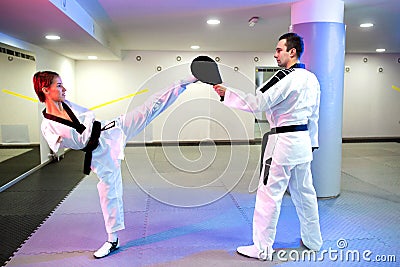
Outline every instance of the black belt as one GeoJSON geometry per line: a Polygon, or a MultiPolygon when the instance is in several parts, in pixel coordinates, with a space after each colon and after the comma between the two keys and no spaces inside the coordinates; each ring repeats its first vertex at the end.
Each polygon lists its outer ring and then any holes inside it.
{"type": "Polygon", "coordinates": [[[305,124],[301,125],[294,125],[284,126],[273,128],[270,130],[270,134],[275,134],[289,132],[303,131],[307,131],[308,129],[307,125],[305,124]]]}
{"type": "Polygon", "coordinates": [[[107,130],[115,126],[115,121],[112,122],[101,128],[101,123],[98,121],[94,121],[93,124],[91,135],[87,144],[87,145],[81,150],[85,152],[84,164],[84,168],[83,173],[87,175],[91,174],[90,173],[90,169],[92,158],[92,151],[93,151],[97,148],[99,144],[99,140],[101,132],[102,131],[107,130]]]}

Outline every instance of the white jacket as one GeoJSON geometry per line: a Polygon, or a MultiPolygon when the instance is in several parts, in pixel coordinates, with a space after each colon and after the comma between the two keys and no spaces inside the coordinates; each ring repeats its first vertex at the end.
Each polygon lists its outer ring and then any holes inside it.
{"type": "Polygon", "coordinates": [[[308,131],[289,132],[270,135],[264,156],[264,160],[271,158],[279,164],[286,165],[297,164],[312,161],[312,147],[318,147],[318,127],[320,92],[320,85],[315,75],[307,70],[298,68],[292,68],[278,71],[273,77],[264,83],[256,90],[256,94],[247,94],[229,87],[227,89],[225,93],[224,104],[229,107],[253,113],[264,112],[271,128],[283,126],[308,124],[308,131]]]}

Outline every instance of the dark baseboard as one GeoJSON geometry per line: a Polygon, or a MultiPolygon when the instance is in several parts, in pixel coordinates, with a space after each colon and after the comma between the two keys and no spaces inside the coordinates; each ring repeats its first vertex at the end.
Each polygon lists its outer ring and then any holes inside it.
{"type": "Polygon", "coordinates": [[[396,142],[400,143],[400,137],[353,137],[349,138],[342,138],[342,143],[364,143],[381,142],[396,142]]]}
{"type": "Polygon", "coordinates": [[[252,145],[259,144],[261,143],[261,139],[256,139],[254,140],[249,140],[233,141],[225,140],[203,141],[176,141],[160,142],[138,143],[132,142],[128,142],[127,147],[133,147],[152,146],[152,147],[159,146],[197,146],[202,145],[206,146],[223,145],[252,145]]]}
{"type": "Polygon", "coordinates": [[[0,144],[0,149],[18,149],[33,148],[40,147],[40,144],[21,144],[15,143],[17,144],[0,144]]]}
{"type": "MultiPolygon", "coordinates": [[[[127,147],[141,147],[146,146],[150,147],[163,146],[185,146],[214,145],[254,145],[261,144],[261,138],[257,138],[253,140],[230,141],[228,140],[200,141],[178,141],[158,142],[138,143],[132,142],[128,142],[127,147]]],[[[342,143],[362,143],[383,142],[395,142],[400,143],[400,137],[353,137],[349,138],[342,138],[342,143]]]]}

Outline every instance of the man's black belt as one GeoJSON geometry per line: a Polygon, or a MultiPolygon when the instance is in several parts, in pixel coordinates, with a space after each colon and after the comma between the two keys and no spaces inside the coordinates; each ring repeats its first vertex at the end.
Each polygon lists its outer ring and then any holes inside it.
{"type": "Polygon", "coordinates": [[[101,127],[101,123],[98,121],[94,121],[93,124],[91,135],[87,144],[87,145],[81,150],[85,152],[84,164],[84,168],[83,173],[87,175],[91,174],[90,173],[90,169],[92,158],[92,152],[97,148],[99,144],[99,140],[101,132],[102,131],[107,130],[115,126],[115,121],[113,121],[102,128],[101,127]]]}
{"type": "Polygon", "coordinates": [[[289,132],[303,131],[307,131],[308,129],[307,125],[305,124],[301,125],[294,125],[284,126],[273,128],[271,129],[269,133],[271,134],[275,134],[289,132]]]}

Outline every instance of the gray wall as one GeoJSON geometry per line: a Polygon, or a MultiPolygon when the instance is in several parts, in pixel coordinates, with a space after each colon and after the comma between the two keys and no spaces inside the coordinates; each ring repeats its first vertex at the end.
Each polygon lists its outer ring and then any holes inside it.
{"type": "Polygon", "coordinates": [[[344,97],[343,137],[400,137],[400,91],[396,90],[400,85],[400,54],[347,54],[345,60],[345,65],[349,68],[349,72],[345,72],[344,97]],[[379,72],[379,68],[383,68],[383,72],[379,72]]]}
{"type": "MultiPolygon", "coordinates": [[[[236,52],[215,52],[205,53],[183,52],[141,51],[124,51],[122,61],[75,61],[35,46],[21,42],[16,46],[31,51],[36,55],[36,70],[51,69],[57,71],[62,75],[63,81],[68,90],[67,94],[69,99],[88,107],[92,107],[139,91],[146,81],[155,77],[161,73],[156,70],[159,65],[165,73],[170,67],[182,71],[177,66],[184,64],[188,66],[193,58],[199,54],[207,54],[214,58],[218,56],[224,69],[232,69],[238,67],[237,75],[241,77],[224,79],[229,85],[251,93],[254,89],[246,81],[254,82],[254,71],[256,66],[276,66],[272,53],[236,52]],[[141,61],[136,60],[136,56],[141,56],[141,61]],[[176,60],[178,56],[182,57],[180,61],[176,60]],[[258,61],[253,60],[257,57],[258,61]]],[[[345,73],[344,100],[343,137],[400,137],[400,93],[396,88],[400,87],[400,66],[398,54],[347,54],[345,65],[349,67],[349,71],[345,73]],[[379,67],[383,67],[383,72],[378,71],[379,67]],[[367,62],[362,61],[367,57],[367,62]]],[[[198,98],[210,98],[216,100],[207,107],[200,106],[195,109],[208,109],[205,115],[215,119],[215,110],[225,112],[228,126],[240,120],[240,134],[234,135],[234,139],[253,139],[253,115],[238,111],[233,112],[218,104],[218,99],[211,88],[203,88],[201,93],[193,93],[184,97],[185,101],[198,98]]],[[[126,112],[128,108],[143,103],[157,88],[149,88],[148,92],[136,97],[109,104],[95,110],[97,116],[101,119],[109,119],[126,112]]],[[[161,140],[160,131],[168,118],[163,117],[151,124],[145,141],[156,141],[161,140]]],[[[224,139],[223,129],[216,129],[215,125],[208,123],[208,130],[196,138],[200,139],[207,138],[224,139]]],[[[40,137],[37,133],[38,129],[29,128],[29,140],[33,143],[39,142],[40,137]]],[[[32,96],[32,86],[28,84],[22,88],[15,91],[32,96]]],[[[1,124],[9,124],[7,112],[2,112],[0,116],[1,124]]],[[[20,73],[7,73],[11,79],[21,80],[20,73]]],[[[15,111],[15,116],[25,116],[27,111],[22,109],[15,111]]],[[[175,77],[180,77],[180,72],[171,76],[170,81],[164,79],[165,84],[173,81],[175,77]]],[[[8,37],[0,34],[0,43],[9,41],[8,37]]],[[[191,128],[204,127],[204,122],[198,124],[191,128]]],[[[2,93],[2,100],[11,97],[2,93]]],[[[183,71],[181,77],[187,76],[188,72],[183,71]]],[[[39,104],[38,113],[43,107],[39,104]]],[[[27,105],[33,105],[25,99],[27,105]]],[[[191,131],[187,131],[186,136],[190,135],[191,131]]]]}
{"type": "MultiPolygon", "coordinates": [[[[344,88],[343,119],[343,138],[382,137],[400,137],[400,91],[396,90],[400,85],[400,54],[346,54],[345,63],[348,71],[345,72],[344,88]],[[383,68],[383,72],[378,72],[379,68],[383,68]],[[363,62],[366,57],[368,62],[363,62]]],[[[95,101],[104,101],[129,94],[138,89],[145,80],[157,74],[156,67],[161,66],[164,70],[170,67],[190,61],[198,54],[189,52],[176,52],[126,51],[123,60],[118,62],[99,62],[87,61],[77,62],[76,67],[77,72],[76,87],[80,90],[90,90],[91,84],[94,80],[96,89],[105,93],[95,99],[81,93],[77,93],[77,101],[93,105],[95,101]],[[135,58],[138,54],[143,58],[139,63],[135,58]],[[115,92],[114,96],[107,97],[107,93],[115,92]],[[181,62],[176,61],[177,56],[182,58],[181,62]]],[[[255,77],[254,70],[256,66],[276,66],[272,53],[214,52],[202,54],[209,54],[213,58],[217,56],[221,59],[220,64],[230,68],[239,67],[239,72],[253,82],[255,77]],[[254,62],[254,57],[258,57],[258,62],[254,62]]],[[[114,116],[124,111],[129,101],[125,103],[116,103],[97,111],[100,117],[114,116]]],[[[251,140],[253,136],[247,120],[252,120],[251,116],[243,118],[243,126],[248,132],[248,136],[251,140]]],[[[252,88],[241,88],[235,80],[227,81],[228,85],[251,92],[252,88]]],[[[236,114],[226,114],[233,119],[236,114]]],[[[212,92],[209,97],[215,97],[212,92]]],[[[146,98],[146,94],[140,97],[146,98]]]]}

